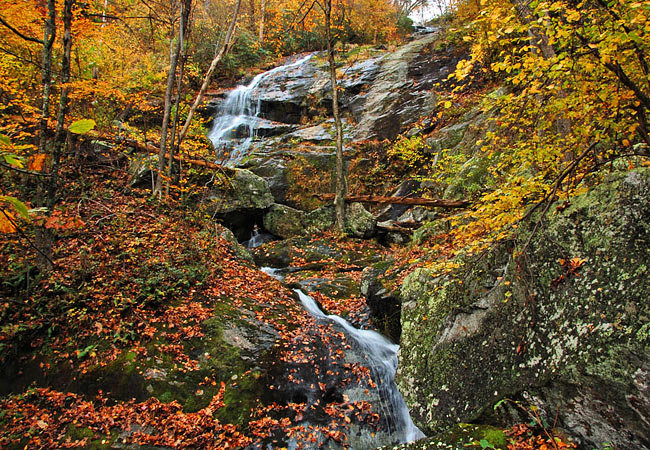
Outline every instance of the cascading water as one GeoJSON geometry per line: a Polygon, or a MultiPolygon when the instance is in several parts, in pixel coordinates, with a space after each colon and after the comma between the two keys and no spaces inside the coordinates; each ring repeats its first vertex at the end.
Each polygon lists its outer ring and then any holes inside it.
{"type": "Polygon", "coordinates": [[[261,106],[259,95],[254,98],[254,94],[266,79],[279,72],[288,70],[301,65],[308,61],[314,55],[310,54],[296,61],[259,74],[246,86],[240,85],[229,93],[220,108],[219,115],[214,119],[212,128],[208,135],[218,153],[224,158],[224,164],[228,166],[235,165],[244,158],[255,136],[258,123],[261,106]]]}
{"type": "MultiPolygon", "coordinates": [[[[303,306],[316,320],[329,321],[339,325],[344,331],[358,346],[367,359],[367,364],[373,375],[381,401],[380,408],[381,412],[385,417],[390,428],[389,433],[392,437],[401,442],[409,442],[426,437],[413,423],[405,402],[394,381],[398,361],[397,354],[399,347],[377,332],[370,330],[357,329],[346,320],[336,315],[326,315],[319,307],[314,299],[299,289],[295,290],[303,306]]],[[[281,270],[265,267],[262,271],[279,280],[283,279],[281,270]]]]}
{"type": "Polygon", "coordinates": [[[259,232],[258,229],[254,229],[249,240],[245,242],[245,246],[248,248],[255,248],[263,244],[264,240],[262,236],[259,232]]]}

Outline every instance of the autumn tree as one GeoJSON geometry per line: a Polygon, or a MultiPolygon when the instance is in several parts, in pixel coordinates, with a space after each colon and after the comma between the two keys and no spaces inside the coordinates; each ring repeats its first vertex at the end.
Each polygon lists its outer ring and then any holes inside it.
{"type": "Polygon", "coordinates": [[[487,75],[499,80],[506,88],[482,97],[482,108],[492,116],[492,126],[482,144],[482,157],[490,163],[490,174],[498,187],[482,196],[469,221],[459,227],[457,234],[472,238],[482,236],[508,236],[503,231],[515,226],[527,211],[520,205],[568,196],[580,189],[586,179],[598,179],[597,169],[620,158],[650,156],[648,132],[648,109],[650,105],[650,81],[648,67],[650,48],[648,21],[650,4],[626,0],[618,0],[608,3],[598,0],[576,3],[568,1],[532,2],[517,0],[511,3],[488,0],[474,16],[469,34],[463,37],[471,46],[471,59],[460,62],[455,75],[464,81],[487,75]]]}

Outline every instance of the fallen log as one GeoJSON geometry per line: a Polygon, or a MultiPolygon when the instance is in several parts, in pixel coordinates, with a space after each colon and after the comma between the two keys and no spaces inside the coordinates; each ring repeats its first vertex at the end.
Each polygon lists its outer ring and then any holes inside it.
{"type": "MultiPolygon", "coordinates": [[[[369,203],[390,204],[411,205],[424,206],[446,208],[452,209],[455,208],[464,208],[469,206],[470,202],[466,200],[453,200],[433,199],[418,197],[391,197],[367,195],[360,195],[356,196],[345,196],[345,202],[356,202],[369,203]]],[[[324,201],[333,201],[335,194],[314,194],[314,197],[324,201]]]]}

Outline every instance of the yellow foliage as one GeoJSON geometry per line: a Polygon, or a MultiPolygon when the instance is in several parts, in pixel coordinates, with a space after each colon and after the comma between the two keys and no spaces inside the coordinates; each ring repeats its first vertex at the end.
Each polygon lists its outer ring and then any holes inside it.
{"type": "Polygon", "coordinates": [[[0,212],[0,233],[12,233],[16,231],[16,228],[12,222],[15,218],[12,213],[6,210],[2,209],[0,212]]]}

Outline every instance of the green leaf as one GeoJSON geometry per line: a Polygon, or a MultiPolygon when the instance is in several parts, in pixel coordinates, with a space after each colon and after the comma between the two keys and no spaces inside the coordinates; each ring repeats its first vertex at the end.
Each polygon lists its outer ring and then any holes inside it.
{"type": "Polygon", "coordinates": [[[90,352],[97,346],[95,345],[90,345],[85,348],[86,349],[81,350],[77,350],[77,358],[80,359],[87,355],[90,352]]]}
{"type": "Polygon", "coordinates": [[[23,216],[24,218],[29,219],[29,214],[28,209],[25,204],[16,198],[15,197],[7,196],[2,196],[0,199],[12,204],[13,206],[19,214],[23,216]]]}
{"type": "Polygon", "coordinates": [[[91,119],[83,119],[76,121],[71,124],[68,129],[71,133],[78,134],[82,135],[87,133],[91,130],[96,126],[96,122],[91,119]]]}
{"type": "Polygon", "coordinates": [[[0,135],[0,145],[11,147],[11,141],[9,137],[5,135],[1,134],[0,135]]]}
{"type": "Polygon", "coordinates": [[[19,160],[17,156],[8,154],[4,154],[3,156],[6,163],[13,166],[20,168],[24,167],[23,163],[19,160]]]}
{"type": "Polygon", "coordinates": [[[479,443],[480,444],[482,449],[494,448],[494,446],[485,439],[481,439],[479,443]]]}

